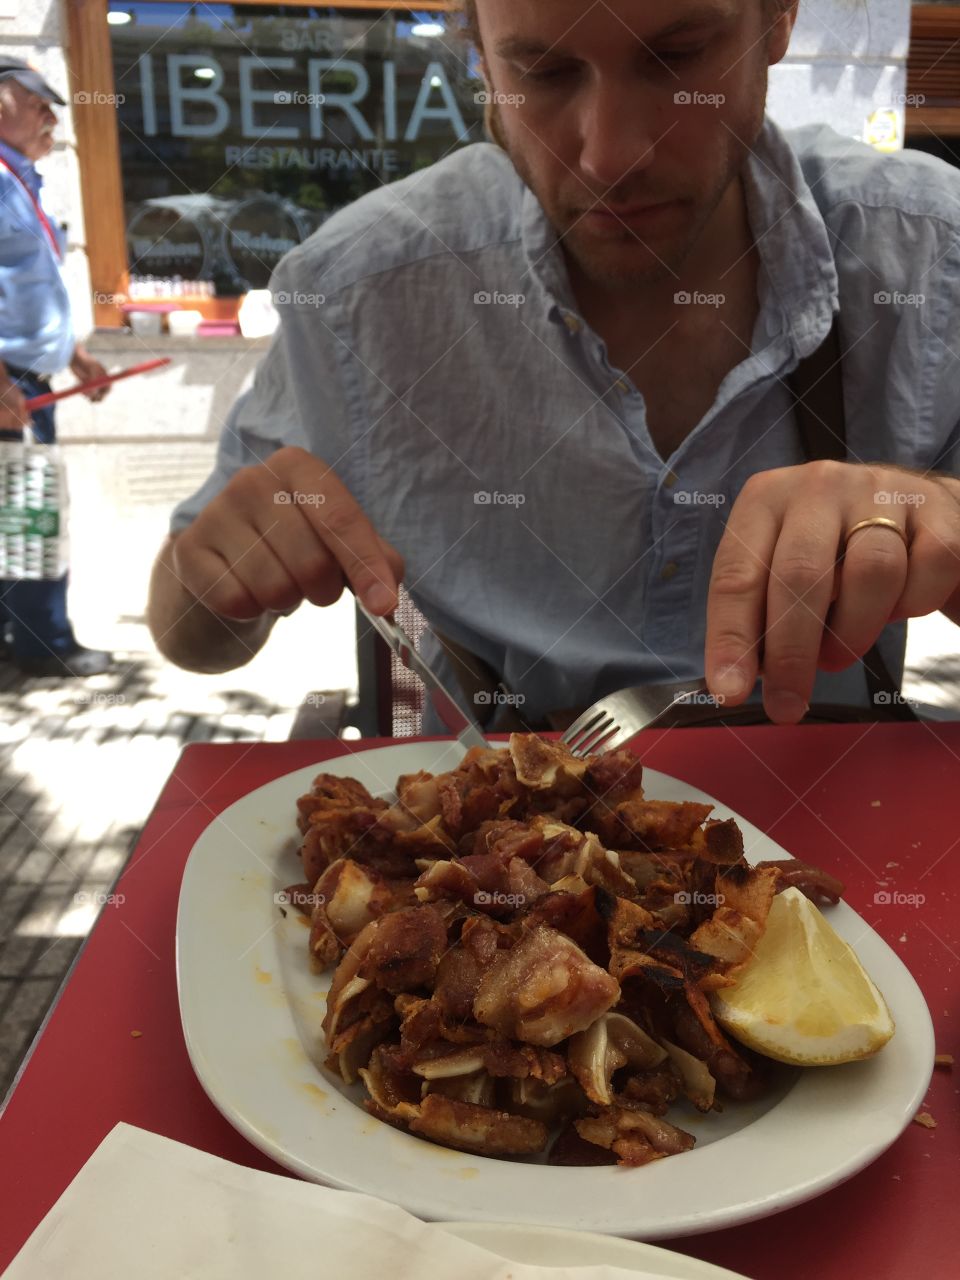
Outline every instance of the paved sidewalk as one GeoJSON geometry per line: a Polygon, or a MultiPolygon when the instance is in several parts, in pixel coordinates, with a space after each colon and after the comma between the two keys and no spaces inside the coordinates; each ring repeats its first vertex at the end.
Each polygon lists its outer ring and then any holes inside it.
{"type": "MultiPolygon", "coordinates": [[[[304,614],[281,622],[266,649],[247,667],[223,676],[195,676],[173,669],[154,652],[143,622],[120,617],[80,631],[87,643],[112,643],[119,659],[117,673],[84,680],[25,679],[12,665],[0,663],[0,1099],[4,1095],[74,956],[98,914],[183,746],[192,742],[286,740],[299,707],[311,689],[354,687],[352,604],[345,601],[321,619],[304,614]]],[[[74,615],[81,618],[89,601],[82,601],[74,615]]]]}

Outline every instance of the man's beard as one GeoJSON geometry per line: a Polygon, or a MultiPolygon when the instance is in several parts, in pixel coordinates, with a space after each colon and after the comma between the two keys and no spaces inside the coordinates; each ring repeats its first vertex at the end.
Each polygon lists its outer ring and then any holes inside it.
{"type": "MultiPolygon", "coordinates": [[[[669,193],[631,192],[624,183],[601,196],[592,196],[585,188],[578,205],[549,201],[539,189],[531,167],[518,149],[512,147],[498,117],[499,108],[495,106],[488,121],[493,136],[509,157],[520,177],[539,201],[569,261],[588,281],[612,292],[626,291],[677,277],[718,208],[731,182],[741,173],[750,147],[741,140],[730,156],[727,169],[712,189],[669,193]],[[603,237],[592,235],[583,222],[586,214],[595,206],[628,207],[632,202],[649,204],[660,200],[679,203],[676,229],[649,243],[626,223],[616,226],[616,231],[603,237]]],[[[762,111],[754,123],[754,142],[762,126],[762,111]]]]}
{"type": "MultiPolygon", "coordinates": [[[[705,211],[692,202],[681,205],[676,217],[683,222],[676,232],[654,245],[625,225],[601,239],[592,235],[582,226],[583,210],[561,216],[560,225],[567,229],[558,231],[558,238],[569,261],[592,283],[614,292],[624,291],[677,276],[713,212],[713,207],[705,211]]],[[[548,216],[555,229],[558,224],[547,209],[548,216]]]]}

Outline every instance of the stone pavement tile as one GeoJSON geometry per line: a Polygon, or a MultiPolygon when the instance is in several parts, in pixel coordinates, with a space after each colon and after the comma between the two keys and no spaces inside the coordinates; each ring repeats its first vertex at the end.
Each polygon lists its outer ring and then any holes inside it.
{"type": "Polygon", "coordinates": [[[0,891],[0,938],[4,938],[13,932],[17,923],[26,909],[35,892],[33,886],[10,883],[0,891]]]}
{"type": "Polygon", "coordinates": [[[39,953],[33,963],[33,975],[39,977],[47,976],[61,978],[65,975],[78,951],[83,944],[84,939],[80,937],[60,937],[52,940],[39,953]]]}
{"type": "Polygon", "coordinates": [[[0,1020],[5,1032],[0,1038],[0,1096],[5,1096],[13,1080],[22,1058],[29,1047],[60,985],[60,977],[38,977],[25,980],[11,979],[0,980],[0,1020]]]}
{"type": "Polygon", "coordinates": [[[78,883],[88,874],[91,863],[96,855],[96,842],[75,840],[68,843],[62,850],[58,851],[58,863],[59,879],[78,883]]]}
{"type": "Polygon", "coordinates": [[[12,872],[15,883],[41,885],[59,873],[61,880],[71,877],[71,872],[63,858],[54,851],[38,844],[27,853],[12,872]]]}
{"type": "Polygon", "coordinates": [[[2,845],[6,836],[21,820],[17,814],[2,807],[2,802],[0,802],[0,852],[2,852],[2,845]]]}
{"type": "Polygon", "coordinates": [[[17,935],[50,942],[57,936],[83,936],[88,926],[87,918],[95,915],[95,909],[86,910],[76,900],[78,889],[76,882],[67,883],[48,883],[35,889],[34,893],[25,904],[14,929],[17,935]]]}
{"type": "Polygon", "coordinates": [[[37,949],[37,938],[21,936],[11,933],[0,946],[0,979],[22,977],[28,975],[37,949]]]}
{"type": "Polygon", "coordinates": [[[82,941],[80,937],[48,937],[22,936],[15,934],[6,939],[0,948],[0,978],[49,977],[63,976],[82,941]]]}
{"type": "Polygon", "coordinates": [[[84,873],[84,880],[112,884],[127,860],[132,846],[131,842],[126,841],[102,846],[96,850],[84,873]]]}
{"type": "Polygon", "coordinates": [[[44,849],[46,844],[46,833],[56,819],[56,814],[39,808],[23,816],[17,815],[16,822],[8,828],[0,845],[0,874],[5,876],[11,874],[23,861],[26,856],[35,849],[44,849]]]}
{"type": "Polygon", "coordinates": [[[6,814],[11,814],[25,819],[33,813],[40,812],[48,814],[55,812],[46,796],[40,793],[34,780],[26,777],[9,778],[4,770],[3,785],[0,789],[0,810],[6,814]]]}

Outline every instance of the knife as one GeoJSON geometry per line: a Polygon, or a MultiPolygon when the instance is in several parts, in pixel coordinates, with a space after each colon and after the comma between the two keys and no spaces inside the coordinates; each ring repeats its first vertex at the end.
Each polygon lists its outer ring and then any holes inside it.
{"type": "Polygon", "coordinates": [[[416,650],[412,641],[394,621],[373,614],[357,599],[356,603],[359,610],[406,667],[420,678],[430,693],[435,707],[444,723],[466,748],[478,746],[485,748],[490,747],[474,719],[465,713],[459,703],[436,673],[416,650]]]}

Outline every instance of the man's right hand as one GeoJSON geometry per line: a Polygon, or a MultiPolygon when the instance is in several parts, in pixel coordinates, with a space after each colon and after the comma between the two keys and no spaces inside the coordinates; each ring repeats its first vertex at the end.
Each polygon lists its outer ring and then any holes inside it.
{"type": "Polygon", "coordinates": [[[0,431],[13,432],[22,432],[23,428],[30,425],[31,415],[26,406],[26,399],[18,386],[3,374],[0,378],[0,431]]]}
{"type": "Polygon", "coordinates": [[[299,447],[283,447],[262,464],[240,470],[217,497],[172,542],[172,566],[183,587],[213,613],[228,620],[248,621],[270,613],[289,613],[305,600],[321,607],[338,600],[346,583],[371,611],[384,616],[396,608],[398,587],[405,569],[400,555],[380,538],[348,490],[328,465],[299,447]]]}

